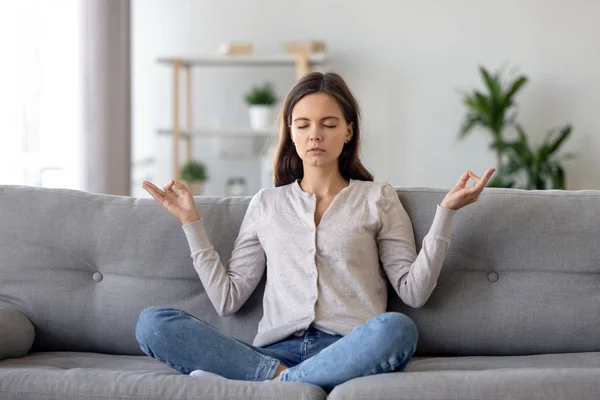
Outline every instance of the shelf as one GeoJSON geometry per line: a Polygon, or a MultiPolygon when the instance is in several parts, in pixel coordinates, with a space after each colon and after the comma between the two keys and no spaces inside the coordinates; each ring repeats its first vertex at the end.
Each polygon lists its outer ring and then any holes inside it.
{"type": "MultiPolygon", "coordinates": [[[[191,136],[198,137],[211,137],[246,138],[271,136],[275,136],[277,133],[274,129],[273,131],[263,130],[254,130],[248,127],[222,127],[218,128],[199,128],[190,130],[186,129],[180,129],[180,133],[182,137],[187,137],[191,136]]],[[[157,133],[167,135],[173,135],[174,131],[173,129],[159,129],[157,133]]]]}
{"type": "MultiPolygon", "coordinates": [[[[220,143],[230,138],[241,138],[254,139],[255,145],[260,147],[260,143],[271,138],[277,139],[278,127],[262,131],[254,130],[247,126],[239,127],[207,127],[193,128],[192,115],[192,67],[199,66],[225,67],[232,66],[256,66],[260,67],[283,66],[295,67],[297,80],[313,71],[313,66],[326,63],[326,52],[298,53],[291,54],[283,52],[279,54],[253,54],[241,55],[209,54],[196,57],[159,57],[156,62],[171,67],[173,75],[173,129],[158,129],[159,134],[171,135],[173,144],[172,148],[173,156],[173,174],[177,180],[180,176],[180,151],[179,140],[184,138],[186,147],[186,159],[192,160],[192,137],[221,138],[220,143]],[[185,96],[184,105],[186,113],[185,124],[180,118],[180,75],[183,71],[185,78],[185,96]],[[179,135],[175,135],[175,126],[179,135]]],[[[221,147],[228,148],[228,144],[218,143],[221,147]]],[[[264,143],[260,150],[264,150],[264,143]]]]}
{"type": "MultiPolygon", "coordinates": [[[[269,55],[254,54],[248,55],[225,55],[216,54],[212,55],[205,55],[197,57],[181,58],[174,58],[165,57],[156,59],[158,63],[167,64],[173,64],[178,61],[185,66],[295,66],[297,62],[297,56],[291,54],[269,55]]],[[[315,65],[325,62],[325,53],[310,53],[308,56],[308,63],[315,65]]]]}

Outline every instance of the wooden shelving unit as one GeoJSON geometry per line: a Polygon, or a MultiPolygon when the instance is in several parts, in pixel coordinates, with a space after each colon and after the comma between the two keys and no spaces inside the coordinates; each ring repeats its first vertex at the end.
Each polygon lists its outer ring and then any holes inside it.
{"type": "Polygon", "coordinates": [[[273,132],[255,131],[245,127],[193,128],[192,107],[192,67],[213,66],[223,67],[232,66],[257,67],[271,67],[286,66],[295,67],[297,79],[312,71],[314,66],[324,63],[326,58],[325,53],[307,53],[272,55],[262,55],[258,54],[246,55],[206,55],[190,58],[159,58],[156,62],[171,66],[173,75],[173,125],[171,129],[158,129],[159,134],[168,134],[173,136],[173,175],[178,181],[180,177],[180,166],[179,141],[184,138],[186,145],[186,159],[190,160],[192,156],[192,136],[252,137],[269,135],[273,132]],[[184,126],[180,120],[180,76],[183,70],[185,77],[185,104],[186,116],[184,126]]]}
{"type": "MultiPolygon", "coordinates": [[[[191,130],[185,129],[180,129],[180,134],[184,139],[195,136],[200,137],[213,137],[218,136],[236,138],[247,138],[270,135],[275,133],[271,131],[255,130],[248,127],[218,127],[212,128],[209,127],[205,128],[196,128],[191,130]]],[[[174,130],[170,129],[159,129],[158,134],[170,135],[174,135],[174,130]]]]}

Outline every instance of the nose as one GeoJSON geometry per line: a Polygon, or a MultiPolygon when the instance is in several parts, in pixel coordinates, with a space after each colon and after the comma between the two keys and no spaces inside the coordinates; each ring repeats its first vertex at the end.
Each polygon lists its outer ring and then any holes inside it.
{"type": "Polygon", "coordinates": [[[318,127],[317,129],[313,129],[310,135],[310,140],[313,141],[322,141],[322,136],[321,131],[318,127]]]}

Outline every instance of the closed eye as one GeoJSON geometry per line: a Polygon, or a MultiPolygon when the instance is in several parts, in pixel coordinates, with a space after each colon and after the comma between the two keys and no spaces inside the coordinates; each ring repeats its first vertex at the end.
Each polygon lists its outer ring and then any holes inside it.
{"type": "MultiPolygon", "coordinates": [[[[332,129],[337,127],[336,125],[330,126],[332,125],[323,125],[324,127],[332,129]]],[[[308,125],[304,125],[306,126],[298,126],[297,129],[304,129],[310,126],[308,125]]]]}

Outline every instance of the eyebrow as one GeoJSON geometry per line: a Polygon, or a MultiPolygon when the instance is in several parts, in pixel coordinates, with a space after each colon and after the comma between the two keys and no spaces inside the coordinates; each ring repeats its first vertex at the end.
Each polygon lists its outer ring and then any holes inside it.
{"type": "MultiPolygon", "coordinates": [[[[335,119],[339,120],[341,118],[334,116],[329,116],[322,118],[321,121],[328,119],[335,119]]],[[[308,118],[304,117],[299,117],[294,120],[294,122],[301,120],[311,121],[308,118]]]]}

